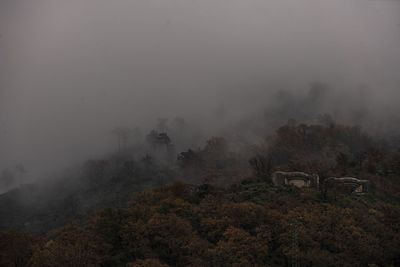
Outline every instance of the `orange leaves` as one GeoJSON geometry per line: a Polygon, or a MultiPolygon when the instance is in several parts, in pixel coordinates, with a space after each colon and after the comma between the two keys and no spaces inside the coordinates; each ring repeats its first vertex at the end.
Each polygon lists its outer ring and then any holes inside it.
{"type": "Polygon", "coordinates": [[[201,222],[200,227],[200,231],[209,241],[213,243],[217,243],[220,239],[227,228],[232,224],[231,220],[227,217],[223,217],[221,218],[204,218],[201,222]]]}
{"type": "Polygon", "coordinates": [[[219,212],[222,216],[226,216],[231,219],[232,222],[235,227],[239,227],[245,229],[252,229],[263,223],[264,218],[262,217],[265,213],[265,209],[263,206],[250,202],[243,202],[239,203],[228,203],[224,204],[219,208],[219,212]]]}
{"type": "Polygon", "coordinates": [[[135,257],[140,258],[144,258],[152,255],[156,255],[159,257],[168,261],[172,258],[182,261],[182,257],[185,253],[184,247],[188,245],[192,237],[192,228],[189,222],[176,216],[175,214],[162,214],[156,213],[147,221],[139,221],[136,223],[129,223],[125,228],[123,236],[122,236],[128,248],[135,257]]]}
{"type": "Polygon", "coordinates": [[[228,265],[239,262],[244,260],[248,260],[253,261],[254,255],[254,249],[253,249],[256,239],[247,232],[239,228],[229,227],[224,233],[222,238],[217,245],[211,252],[213,254],[216,265],[228,265]]]}
{"type": "Polygon", "coordinates": [[[268,262],[269,252],[269,248],[268,244],[271,240],[271,238],[267,227],[261,227],[257,228],[257,235],[252,235],[248,232],[242,229],[230,226],[225,232],[215,248],[211,249],[210,252],[213,257],[214,264],[218,266],[232,266],[236,264],[236,266],[262,266],[268,262]]]}
{"type": "Polygon", "coordinates": [[[266,184],[250,180],[232,187],[218,188],[205,184],[199,187],[189,186],[179,182],[159,188],[151,193],[138,194],[128,208],[107,209],[91,218],[83,227],[72,224],[49,236],[43,244],[33,240],[33,246],[24,246],[30,242],[28,237],[16,235],[0,235],[0,243],[3,248],[14,239],[17,250],[6,250],[5,256],[0,250],[1,261],[13,259],[14,254],[26,261],[30,261],[31,266],[97,266],[101,264],[108,266],[145,266],[153,267],[176,266],[285,266],[293,254],[293,228],[292,219],[297,218],[298,257],[302,266],[335,266],[356,266],[372,264],[383,265],[397,265],[400,246],[398,206],[391,204],[383,205],[376,201],[372,206],[370,196],[365,195],[354,199],[350,196],[334,202],[323,201],[315,195],[317,191],[302,191],[301,194],[283,191],[266,184]]]}
{"type": "Polygon", "coordinates": [[[139,259],[132,263],[129,263],[125,266],[128,267],[167,267],[170,265],[164,264],[163,264],[157,259],[147,259],[143,260],[139,259]]]}
{"type": "Polygon", "coordinates": [[[222,137],[213,137],[207,141],[204,151],[210,156],[218,158],[219,157],[225,156],[228,152],[229,147],[226,139],[222,137]]]}
{"type": "Polygon", "coordinates": [[[108,247],[97,235],[83,228],[72,223],[56,232],[54,239],[50,239],[47,243],[39,248],[32,257],[31,266],[77,266],[75,267],[83,266],[99,266],[102,261],[106,258],[106,254],[108,247]]]}
{"type": "Polygon", "coordinates": [[[21,267],[27,265],[34,251],[39,244],[40,239],[32,235],[11,231],[12,232],[0,233],[0,266],[12,266],[21,267]]]}
{"type": "Polygon", "coordinates": [[[191,190],[188,185],[180,181],[174,181],[174,182],[166,187],[167,189],[167,190],[171,191],[174,197],[182,199],[187,201],[188,200],[189,200],[192,194],[191,195],[191,190]]]}
{"type": "Polygon", "coordinates": [[[268,139],[269,150],[274,159],[281,164],[291,161],[296,161],[301,160],[307,162],[315,162],[322,161],[329,165],[334,164],[336,155],[340,153],[351,153],[354,157],[361,150],[366,148],[371,145],[371,140],[357,127],[351,127],[340,125],[335,125],[331,127],[326,127],[319,125],[311,125],[302,124],[295,126],[285,125],[277,130],[276,134],[268,139]]]}

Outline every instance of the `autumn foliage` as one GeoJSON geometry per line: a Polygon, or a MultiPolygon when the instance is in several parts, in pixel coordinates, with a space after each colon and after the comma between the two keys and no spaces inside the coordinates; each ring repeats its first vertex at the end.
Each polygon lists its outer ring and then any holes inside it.
{"type": "MultiPolygon", "coordinates": [[[[296,227],[298,244],[297,259],[301,266],[400,266],[400,260],[400,169],[399,152],[372,140],[357,127],[335,126],[285,125],[260,148],[250,161],[248,168],[253,170],[238,180],[232,178],[231,183],[219,187],[208,180],[194,186],[177,181],[149,192],[136,193],[126,207],[109,208],[93,215],[82,225],[72,223],[41,238],[18,232],[0,233],[0,266],[145,266],[149,267],[184,266],[290,266],[294,255],[293,244],[293,219],[297,219],[296,227]],[[274,170],[299,170],[318,173],[323,178],[331,176],[350,175],[371,180],[371,191],[363,195],[345,194],[337,195],[315,188],[298,188],[291,186],[274,187],[267,176],[274,170]]],[[[182,172],[207,178],[212,174],[216,177],[235,171],[238,166],[230,162],[242,162],[230,151],[225,139],[215,138],[207,143],[205,148],[197,151],[191,150],[181,153],[179,160],[182,172]]]]}

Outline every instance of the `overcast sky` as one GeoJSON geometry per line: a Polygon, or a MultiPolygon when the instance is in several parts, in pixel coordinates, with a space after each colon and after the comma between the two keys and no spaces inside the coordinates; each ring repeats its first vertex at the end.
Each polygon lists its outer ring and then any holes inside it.
{"type": "Polygon", "coordinates": [[[223,105],[231,119],[238,119],[269,105],[271,90],[287,89],[298,95],[304,92],[311,81],[322,81],[328,83],[339,92],[354,90],[352,101],[366,103],[375,111],[390,116],[399,112],[397,105],[400,93],[400,1],[380,0],[131,0],[0,0],[0,169],[23,161],[27,168],[37,172],[55,168],[107,151],[111,145],[109,130],[117,125],[151,127],[157,118],[180,116],[201,122],[203,128],[213,128],[219,123],[212,120],[214,110],[223,105]]]}

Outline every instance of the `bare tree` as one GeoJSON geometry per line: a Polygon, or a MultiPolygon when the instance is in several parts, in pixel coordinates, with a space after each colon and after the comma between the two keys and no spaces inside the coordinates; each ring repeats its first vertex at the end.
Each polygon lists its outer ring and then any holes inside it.
{"type": "Polygon", "coordinates": [[[121,152],[126,150],[129,138],[132,133],[132,131],[130,128],[126,127],[117,127],[112,130],[112,134],[113,134],[117,137],[118,143],[118,151],[121,152]]]}

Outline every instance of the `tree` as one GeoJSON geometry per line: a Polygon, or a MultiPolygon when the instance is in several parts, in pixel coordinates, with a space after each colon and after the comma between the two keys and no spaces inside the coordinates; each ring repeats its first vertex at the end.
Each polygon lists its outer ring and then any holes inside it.
{"type": "Polygon", "coordinates": [[[128,267],[169,267],[169,265],[161,263],[158,259],[147,259],[141,260],[143,259],[139,259],[132,263],[129,263],[125,266],[128,267]]]}
{"type": "Polygon", "coordinates": [[[254,170],[258,176],[267,177],[269,177],[272,171],[273,166],[271,158],[261,155],[256,155],[249,160],[249,163],[254,170]]]}
{"type": "Polygon", "coordinates": [[[228,151],[228,144],[225,138],[221,137],[213,137],[206,142],[206,147],[205,145],[204,151],[209,154],[216,157],[220,157],[226,155],[228,151]]]}
{"type": "Polygon", "coordinates": [[[182,152],[178,155],[178,161],[182,169],[197,168],[201,167],[203,162],[203,160],[199,152],[196,152],[190,149],[189,150],[182,152]]]}
{"type": "Polygon", "coordinates": [[[112,130],[112,134],[113,134],[117,137],[118,143],[118,151],[121,152],[125,151],[127,147],[128,141],[129,138],[132,133],[132,131],[130,128],[126,127],[117,127],[112,130]]]}
{"type": "Polygon", "coordinates": [[[0,266],[9,266],[22,267],[27,265],[40,241],[38,237],[28,234],[12,231],[10,232],[0,233],[0,266]]]}
{"type": "Polygon", "coordinates": [[[158,147],[162,147],[163,146],[168,147],[170,144],[171,146],[171,140],[167,134],[168,133],[162,132],[160,133],[155,130],[153,130],[146,136],[146,140],[150,146],[154,149],[158,147]]]}
{"type": "Polygon", "coordinates": [[[341,175],[346,175],[348,166],[349,166],[349,159],[347,155],[341,152],[336,156],[336,168],[339,170],[341,175]]]}
{"type": "Polygon", "coordinates": [[[98,266],[106,259],[107,251],[109,248],[99,236],[94,233],[72,223],[67,226],[57,231],[53,240],[51,239],[35,252],[32,258],[31,266],[45,267],[58,266],[85,267],[88,266],[98,266]]]}

